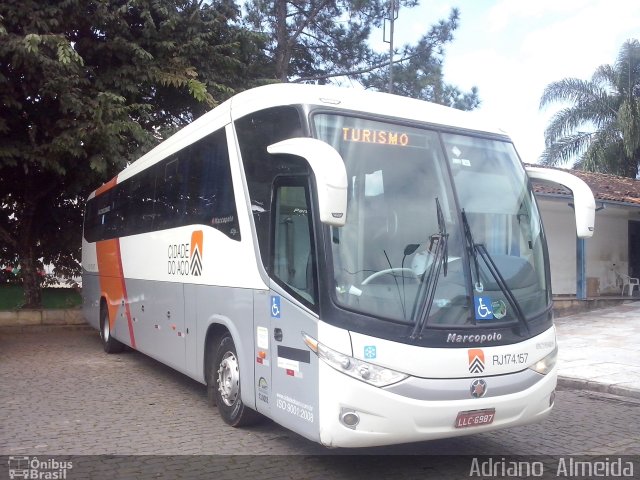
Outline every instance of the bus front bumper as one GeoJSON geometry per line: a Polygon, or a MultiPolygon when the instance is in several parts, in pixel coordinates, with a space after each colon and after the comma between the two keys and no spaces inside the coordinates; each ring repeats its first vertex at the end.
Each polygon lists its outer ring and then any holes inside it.
{"type": "MultiPolygon", "coordinates": [[[[399,395],[352,378],[337,371],[321,361],[319,365],[320,372],[320,392],[319,415],[320,441],[324,446],[339,447],[368,447],[412,442],[474,434],[541,421],[549,415],[553,405],[557,376],[557,366],[533,385],[523,390],[506,395],[484,398],[473,398],[454,400],[420,400],[399,395]],[[460,412],[474,412],[479,410],[496,411],[490,424],[474,426],[455,427],[460,412]]],[[[492,377],[482,377],[491,388],[492,377]]],[[[474,379],[469,377],[468,382],[470,387],[474,379]]]]}

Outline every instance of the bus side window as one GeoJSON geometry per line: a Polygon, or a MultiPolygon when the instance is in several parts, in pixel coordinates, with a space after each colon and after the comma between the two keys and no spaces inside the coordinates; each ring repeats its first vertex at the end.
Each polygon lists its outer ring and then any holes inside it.
{"type": "Polygon", "coordinates": [[[281,175],[308,174],[308,167],[305,161],[299,158],[283,156],[276,161],[267,151],[268,146],[285,139],[304,136],[300,114],[296,108],[288,106],[271,108],[255,112],[236,120],[235,125],[249,192],[252,210],[258,243],[264,267],[268,268],[269,253],[271,249],[269,243],[272,233],[270,229],[271,213],[270,215],[272,185],[275,177],[281,175]]]}
{"type": "Polygon", "coordinates": [[[186,205],[186,211],[193,221],[214,227],[232,239],[241,240],[237,214],[225,132],[219,131],[194,144],[189,151],[190,168],[185,174],[186,190],[188,198],[188,205],[186,205]]]}
{"type": "Polygon", "coordinates": [[[110,211],[110,191],[108,191],[88,201],[85,209],[84,222],[84,235],[87,241],[92,242],[102,240],[104,236],[104,223],[106,216],[106,212],[110,211]]]}
{"type": "Polygon", "coordinates": [[[153,221],[155,186],[155,178],[152,170],[146,170],[124,182],[127,186],[128,195],[127,216],[127,223],[126,227],[120,234],[121,236],[132,235],[147,232],[151,230],[153,221]]]}
{"type": "Polygon", "coordinates": [[[179,157],[172,157],[154,166],[156,188],[155,197],[154,218],[153,229],[158,230],[175,227],[180,225],[180,217],[179,213],[181,193],[180,184],[180,173],[179,168],[181,163],[179,157]]]}
{"type": "Polygon", "coordinates": [[[103,234],[104,238],[115,238],[119,236],[126,223],[128,197],[126,189],[123,185],[117,185],[108,193],[110,194],[111,202],[109,211],[105,214],[103,234]]]}
{"type": "Polygon", "coordinates": [[[215,228],[234,240],[241,241],[226,138],[224,130],[219,130],[183,149],[177,154],[162,160],[89,201],[86,206],[84,228],[87,241],[97,241],[189,225],[206,225],[215,228]]]}
{"type": "Polygon", "coordinates": [[[296,181],[297,185],[282,185],[276,187],[275,193],[272,264],[272,272],[275,279],[305,303],[312,306],[316,304],[316,264],[312,238],[312,224],[310,215],[309,196],[307,187],[296,181]]]}

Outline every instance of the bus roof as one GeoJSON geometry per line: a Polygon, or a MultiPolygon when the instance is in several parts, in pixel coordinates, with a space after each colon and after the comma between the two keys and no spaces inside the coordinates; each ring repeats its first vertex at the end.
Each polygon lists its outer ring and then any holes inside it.
{"type": "Polygon", "coordinates": [[[116,177],[94,191],[89,198],[104,191],[167,157],[234,120],[253,112],[272,107],[287,105],[308,105],[330,107],[393,118],[403,119],[491,134],[506,135],[506,133],[480,115],[424,101],[391,94],[359,89],[322,85],[281,83],[262,86],[239,93],[186,126],[154,148],[120,172],[116,177]]]}
{"type": "Polygon", "coordinates": [[[368,90],[321,85],[288,84],[280,83],[259,87],[239,93],[230,100],[233,119],[239,118],[254,111],[278,105],[291,105],[302,104],[332,107],[390,117],[413,120],[427,123],[502,135],[506,135],[505,131],[492,124],[475,112],[467,112],[425,101],[397,95],[368,90]]]}

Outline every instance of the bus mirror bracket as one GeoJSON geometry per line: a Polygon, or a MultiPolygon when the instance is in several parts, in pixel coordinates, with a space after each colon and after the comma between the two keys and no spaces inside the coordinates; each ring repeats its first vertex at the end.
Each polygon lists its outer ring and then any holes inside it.
{"type": "Polygon", "coordinates": [[[589,238],[593,236],[594,229],[596,205],[591,189],[584,181],[576,176],[564,171],[538,167],[527,166],[526,171],[530,178],[540,180],[556,183],[564,186],[572,191],[574,199],[574,206],[576,226],[576,233],[579,238],[589,238]]]}
{"type": "Polygon", "coordinates": [[[268,146],[267,151],[271,154],[286,154],[298,156],[306,160],[314,174],[318,190],[317,194],[318,198],[320,221],[331,226],[342,227],[346,221],[347,199],[347,176],[345,164],[341,156],[332,146],[318,139],[300,137],[285,140],[268,146]]]}

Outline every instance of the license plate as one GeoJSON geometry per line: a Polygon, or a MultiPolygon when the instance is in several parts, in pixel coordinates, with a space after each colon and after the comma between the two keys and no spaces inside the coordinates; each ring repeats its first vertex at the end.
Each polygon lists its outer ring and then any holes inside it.
{"type": "Polygon", "coordinates": [[[455,422],[455,428],[467,428],[491,424],[493,422],[495,415],[495,409],[485,409],[481,410],[476,410],[459,412],[455,422]]]}

